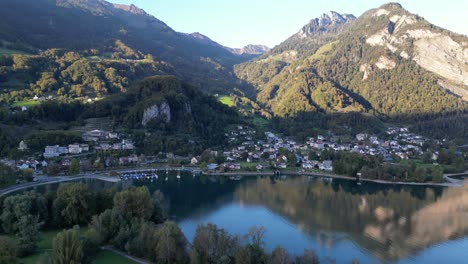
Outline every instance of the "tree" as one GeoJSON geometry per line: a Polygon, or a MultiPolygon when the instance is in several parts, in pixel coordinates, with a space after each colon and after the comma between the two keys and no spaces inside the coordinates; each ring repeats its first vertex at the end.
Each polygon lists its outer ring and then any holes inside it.
{"type": "Polygon", "coordinates": [[[264,240],[265,229],[262,225],[261,227],[254,226],[249,229],[249,231],[244,235],[244,239],[248,242],[245,246],[237,249],[235,255],[235,262],[244,264],[251,263],[267,263],[268,258],[263,248],[264,240]]]}
{"type": "Polygon", "coordinates": [[[73,159],[71,162],[69,169],[69,174],[71,175],[75,175],[79,174],[80,170],[80,165],[78,160],[77,159],[73,159]]]}
{"type": "Polygon", "coordinates": [[[154,207],[151,198],[149,191],[147,187],[139,187],[137,188],[132,188],[115,194],[114,199],[114,208],[118,211],[124,216],[128,219],[135,217],[147,220],[152,216],[154,207]]]}
{"type": "Polygon", "coordinates": [[[84,257],[83,246],[82,242],[80,238],[80,234],[79,227],[75,226],[73,229],[65,230],[57,234],[53,241],[52,252],[50,262],[53,264],[81,264],[84,257]]]}
{"type": "Polygon", "coordinates": [[[153,193],[152,198],[152,202],[154,206],[152,218],[153,221],[157,223],[161,223],[168,218],[169,214],[169,204],[167,200],[165,199],[164,194],[159,190],[157,190],[153,193]]]}
{"type": "Polygon", "coordinates": [[[318,257],[315,252],[315,251],[307,249],[305,249],[303,255],[301,256],[296,257],[295,263],[298,264],[319,264],[320,262],[318,257]]]}
{"type": "Polygon", "coordinates": [[[19,259],[17,257],[17,250],[18,252],[17,244],[14,240],[6,236],[0,236],[0,264],[14,264],[19,263],[19,259]]]}
{"type": "Polygon", "coordinates": [[[71,183],[69,184],[62,184],[58,189],[57,196],[53,202],[52,209],[54,216],[55,223],[60,226],[69,227],[78,224],[87,224],[95,212],[94,205],[94,196],[87,185],[80,183],[71,183]]]}
{"type": "Polygon", "coordinates": [[[16,174],[12,168],[4,164],[0,163],[0,187],[3,187],[14,184],[16,179],[15,174],[16,176],[16,174]]]}
{"type": "Polygon", "coordinates": [[[256,226],[252,226],[249,230],[244,236],[244,237],[250,244],[260,247],[258,248],[263,248],[264,243],[265,228],[262,226],[258,227],[256,226]]]}
{"type": "Polygon", "coordinates": [[[157,232],[159,240],[155,249],[157,258],[156,262],[161,264],[180,263],[188,263],[188,258],[185,251],[186,244],[182,233],[178,226],[173,222],[168,221],[164,223],[164,224],[157,232]]]}
{"type": "Polygon", "coordinates": [[[290,259],[287,250],[279,246],[275,248],[271,254],[269,261],[270,264],[286,264],[290,263],[290,259]]]}
{"type": "Polygon", "coordinates": [[[193,242],[191,257],[192,263],[228,263],[234,259],[235,251],[238,246],[238,239],[230,235],[223,229],[218,227],[214,224],[208,223],[207,225],[199,224],[193,242]]]}
{"type": "Polygon", "coordinates": [[[18,256],[26,256],[34,253],[37,247],[37,243],[39,236],[39,229],[40,225],[38,223],[38,216],[27,215],[21,217],[18,222],[18,226],[19,230],[16,234],[16,238],[18,242],[18,256]]]}
{"type": "Polygon", "coordinates": [[[15,235],[18,242],[18,256],[24,256],[33,253],[36,248],[36,244],[38,237],[39,228],[48,219],[47,201],[43,196],[33,191],[7,197],[4,202],[1,217],[0,215],[3,229],[6,233],[15,235]]]}

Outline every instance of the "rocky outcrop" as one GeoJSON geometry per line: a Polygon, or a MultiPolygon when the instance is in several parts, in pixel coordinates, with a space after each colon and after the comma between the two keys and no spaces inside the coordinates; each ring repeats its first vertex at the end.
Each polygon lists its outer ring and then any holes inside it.
{"type": "Polygon", "coordinates": [[[229,49],[230,52],[234,54],[241,55],[245,55],[243,54],[250,55],[260,55],[270,50],[267,46],[263,45],[248,45],[242,48],[235,48],[229,49]]]}
{"type": "Polygon", "coordinates": [[[468,102],[468,90],[452,84],[448,83],[447,81],[439,80],[438,83],[441,87],[454,94],[462,98],[463,100],[468,102]]]}
{"type": "Polygon", "coordinates": [[[384,56],[381,56],[377,62],[374,64],[380,69],[393,69],[396,65],[396,63],[388,58],[384,56]]]}
{"type": "Polygon", "coordinates": [[[430,37],[423,37],[415,42],[416,51],[417,55],[414,57],[414,61],[422,67],[441,76],[458,83],[462,83],[468,87],[468,50],[453,40],[448,36],[441,35],[435,36],[431,35],[430,37]]]}
{"type": "Polygon", "coordinates": [[[163,121],[168,124],[171,120],[171,111],[170,107],[167,103],[163,102],[160,106],[156,105],[151,106],[144,110],[142,122],[142,125],[145,126],[152,120],[156,120],[158,119],[163,121]]]}
{"type": "Polygon", "coordinates": [[[355,16],[348,14],[340,14],[336,12],[332,11],[325,14],[323,14],[318,18],[313,19],[298,32],[296,36],[302,39],[309,37],[317,36],[329,32],[336,32],[341,25],[345,24],[350,21],[354,21],[356,18],[355,16]]]}
{"type": "MultiPolygon", "coordinates": [[[[450,81],[464,86],[468,86],[468,49],[464,43],[458,43],[450,36],[441,32],[435,31],[423,25],[419,29],[412,26],[419,21],[414,15],[400,12],[396,14],[390,11],[383,9],[379,9],[373,13],[373,17],[388,16],[388,26],[367,37],[366,43],[372,46],[384,46],[393,53],[399,54],[402,58],[409,59],[413,59],[418,65],[427,70],[443,77],[450,81]],[[409,46],[414,46],[414,49],[409,51],[403,49],[409,46]]],[[[386,69],[395,67],[388,64],[382,63],[379,59],[377,67],[386,69]]]]}

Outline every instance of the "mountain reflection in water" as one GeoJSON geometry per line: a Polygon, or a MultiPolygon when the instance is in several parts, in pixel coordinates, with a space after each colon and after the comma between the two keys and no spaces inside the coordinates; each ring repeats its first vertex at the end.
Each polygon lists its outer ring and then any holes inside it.
{"type": "MultiPolygon", "coordinates": [[[[193,238],[197,224],[211,221],[232,233],[241,234],[247,230],[249,225],[262,224],[267,228],[266,245],[270,250],[278,244],[295,253],[299,253],[306,247],[313,247],[320,254],[323,250],[333,258],[338,254],[349,253],[350,257],[341,259],[350,261],[354,256],[358,257],[366,256],[363,262],[409,262],[420,253],[435,246],[447,244],[449,240],[461,239],[468,236],[468,186],[456,188],[410,186],[364,183],[360,186],[353,181],[324,179],[308,177],[245,177],[241,180],[232,180],[222,177],[183,177],[179,180],[149,184],[151,189],[161,189],[171,200],[171,210],[189,239],[193,238]]],[[[461,252],[455,251],[453,257],[468,257],[468,250],[461,252]]],[[[468,239],[462,239],[460,243],[467,244],[468,239]]]]}

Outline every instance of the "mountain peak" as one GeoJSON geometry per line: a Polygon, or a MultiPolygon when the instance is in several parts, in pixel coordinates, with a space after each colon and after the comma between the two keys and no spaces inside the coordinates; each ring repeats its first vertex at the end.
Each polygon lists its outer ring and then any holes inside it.
{"type": "Polygon", "coordinates": [[[238,55],[260,55],[270,50],[267,46],[263,45],[257,45],[249,44],[242,48],[230,49],[231,52],[238,55]]]}
{"type": "Polygon", "coordinates": [[[113,4],[114,8],[122,10],[133,14],[140,15],[148,15],[144,10],[138,7],[133,4],[129,5],[119,4],[113,4]]]}
{"type": "Polygon", "coordinates": [[[355,15],[347,14],[340,14],[334,11],[332,11],[323,14],[318,18],[313,19],[300,30],[297,35],[302,39],[307,37],[320,35],[327,32],[335,32],[338,28],[340,26],[348,22],[356,19],[355,15]]]}
{"type": "Polygon", "coordinates": [[[403,9],[403,8],[401,4],[396,2],[391,2],[386,4],[385,4],[380,7],[381,8],[387,8],[392,10],[399,9],[403,9]]]}

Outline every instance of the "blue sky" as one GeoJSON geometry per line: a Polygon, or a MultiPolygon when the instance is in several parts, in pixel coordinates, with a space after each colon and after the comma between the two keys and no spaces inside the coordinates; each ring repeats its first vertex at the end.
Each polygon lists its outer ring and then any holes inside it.
{"type": "MultiPolygon", "coordinates": [[[[341,13],[349,13],[358,16],[369,9],[377,7],[390,1],[372,0],[111,0],[111,2],[125,4],[134,4],[161,20],[177,31],[186,33],[199,32],[207,36],[221,44],[230,47],[242,47],[248,44],[262,44],[272,47],[278,44],[296,32],[311,19],[332,10],[341,13]]],[[[468,35],[468,0],[400,0],[404,8],[423,17],[430,22],[434,24],[458,33],[468,35]]]]}

